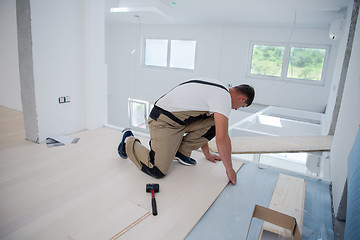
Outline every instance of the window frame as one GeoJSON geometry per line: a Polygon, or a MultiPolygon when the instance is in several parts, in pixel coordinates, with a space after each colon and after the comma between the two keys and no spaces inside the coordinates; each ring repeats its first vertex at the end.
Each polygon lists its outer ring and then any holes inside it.
{"type": "Polygon", "coordinates": [[[285,67],[286,67],[286,71],[285,80],[292,82],[299,83],[309,84],[313,85],[324,86],[325,84],[326,73],[327,73],[328,60],[330,52],[330,45],[326,45],[306,44],[299,44],[293,43],[295,44],[289,44],[288,47],[287,63],[285,67]],[[295,78],[291,78],[287,77],[288,70],[289,66],[290,52],[292,47],[299,48],[310,48],[325,49],[324,61],[321,75],[321,79],[320,81],[314,80],[295,78]]]}
{"type": "Polygon", "coordinates": [[[143,67],[158,68],[167,68],[169,63],[169,58],[170,52],[169,54],[170,47],[169,49],[170,41],[168,39],[158,38],[144,38],[143,44],[142,59],[143,60],[142,63],[143,67]],[[146,60],[146,41],[147,39],[152,40],[166,40],[167,42],[167,53],[166,66],[149,65],[145,64],[146,60]]]}
{"type": "Polygon", "coordinates": [[[185,70],[193,71],[195,70],[196,62],[197,57],[196,59],[196,57],[197,53],[196,55],[197,49],[197,42],[196,40],[180,39],[169,39],[169,45],[168,62],[168,68],[172,69],[176,69],[185,70]],[[195,46],[194,59],[194,69],[186,68],[172,67],[170,66],[171,56],[171,50],[172,46],[171,41],[191,41],[195,42],[195,46]]]}
{"type": "Polygon", "coordinates": [[[149,114],[149,102],[142,100],[132,98],[128,98],[128,118],[129,126],[133,129],[142,132],[148,132],[149,130],[148,126],[147,121],[149,114]],[[132,105],[134,103],[136,103],[145,105],[145,111],[144,115],[145,123],[145,128],[141,128],[133,125],[132,124],[133,109],[132,105]]]}
{"type": "Polygon", "coordinates": [[[246,77],[259,79],[272,80],[296,83],[312,85],[323,86],[325,85],[325,82],[331,48],[330,45],[295,43],[287,44],[289,43],[271,42],[267,42],[251,41],[249,45],[248,63],[246,69],[246,77]],[[301,48],[310,48],[325,49],[324,62],[321,75],[321,80],[319,81],[306,79],[292,78],[287,77],[289,65],[290,56],[290,52],[292,47],[301,48]],[[252,74],[251,70],[253,55],[253,49],[254,45],[275,46],[279,46],[284,47],[284,54],[282,64],[281,73],[281,77],[273,76],[256,74],[252,74]]]}
{"type": "Polygon", "coordinates": [[[282,78],[284,69],[285,57],[286,51],[286,47],[282,45],[284,44],[278,43],[266,43],[254,42],[250,42],[250,47],[249,52],[250,50],[248,61],[248,65],[246,73],[247,78],[248,77],[265,79],[279,80],[282,78]],[[281,69],[281,76],[262,75],[260,74],[252,74],[251,71],[253,55],[253,49],[254,45],[260,45],[280,47],[284,47],[284,54],[281,69]]]}
{"type": "Polygon", "coordinates": [[[171,69],[183,71],[195,71],[197,59],[197,40],[193,39],[183,39],[163,38],[150,38],[146,37],[142,42],[143,42],[143,48],[144,50],[142,52],[142,66],[146,68],[150,68],[167,69],[171,69]],[[171,49],[171,42],[172,40],[183,41],[194,41],[195,43],[194,63],[194,69],[184,68],[174,67],[170,67],[171,49]],[[166,66],[162,66],[148,65],[145,64],[146,52],[146,41],[147,39],[158,40],[166,40],[168,41],[167,50],[167,57],[166,66]]]}

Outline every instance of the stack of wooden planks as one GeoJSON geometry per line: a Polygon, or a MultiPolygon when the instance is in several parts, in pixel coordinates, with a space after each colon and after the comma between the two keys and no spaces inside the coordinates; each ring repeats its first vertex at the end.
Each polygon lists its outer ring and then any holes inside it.
{"type": "MultiPolygon", "coordinates": [[[[330,151],[332,143],[333,136],[246,136],[242,137],[231,137],[232,145],[232,154],[245,154],[268,153],[277,153],[300,152],[311,152],[330,151]]],[[[217,153],[217,149],[215,140],[211,140],[209,144],[211,150],[217,153]]]]}

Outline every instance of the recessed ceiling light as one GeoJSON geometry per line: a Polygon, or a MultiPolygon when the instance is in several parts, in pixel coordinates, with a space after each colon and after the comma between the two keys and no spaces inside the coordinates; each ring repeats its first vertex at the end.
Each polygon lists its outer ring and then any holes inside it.
{"type": "Polygon", "coordinates": [[[129,8],[125,7],[119,7],[117,8],[112,8],[111,7],[110,12],[129,12],[129,8]]]}

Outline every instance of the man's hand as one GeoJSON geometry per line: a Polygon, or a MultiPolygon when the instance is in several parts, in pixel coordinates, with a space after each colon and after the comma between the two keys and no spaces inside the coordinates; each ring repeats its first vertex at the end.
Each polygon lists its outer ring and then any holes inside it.
{"type": "Polygon", "coordinates": [[[205,157],[206,157],[206,159],[212,162],[216,163],[216,161],[221,161],[221,159],[219,155],[211,153],[209,149],[208,143],[207,143],[205,144],[204,144],[201,148],[205,157]]]}
{"type": "Polygon", "coordinates": [[[228,171],[226,171],[227,176],[228,176],[229,180],[233,186],[234,184],[235,186],[237,177],[235,170],[234,172],[234,169],[231,169],[228,171]]]}
{"type": "Polygon", "coordinates": [[[221,159],[219,155],[210,153],[207,157],[206,155],[206,159],[209,161],[216,163],[216,161],[221,161],[221,159]]]}

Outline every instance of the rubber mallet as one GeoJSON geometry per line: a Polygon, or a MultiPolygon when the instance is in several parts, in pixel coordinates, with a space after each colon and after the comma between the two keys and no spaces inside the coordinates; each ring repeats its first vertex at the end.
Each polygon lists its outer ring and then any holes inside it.
{"type": "Polygon", "coordinates": [[[154,184],[146,184],[146,192],[151,192],[152,196],[152,212],[155,217],[157,214],[157,209],[155,197],[155,193],[159,192],[159,184],[152,183],[154,184]]]}

